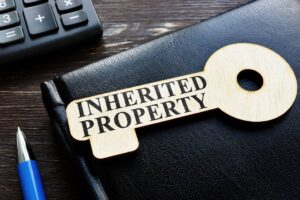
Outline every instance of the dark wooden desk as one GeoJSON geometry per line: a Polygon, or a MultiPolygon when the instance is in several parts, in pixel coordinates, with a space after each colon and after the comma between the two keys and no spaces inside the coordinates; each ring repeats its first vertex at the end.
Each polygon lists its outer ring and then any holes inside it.
{"type": "Polygon", "coordinates": [[[72,175],[72,168],[58,141],[53,134],[47,114],[43,106],[39,85],[42,81],[50,79],[59,74],[73,70],[103,58],[139,45],[156,37],[206,19],[248,2],[251,0],[138,0],[137,0],[94,0],[95,7],[103,23],[104,29],[104,35],[103,39],[95,42],[81,45],[71,49],[49,54],[38,58],[31,58],[31,61],[21,62],[15,66],[0,67],[0,200],[22,199],[16,169],[16,159],[15,134],[17,126],[21,126],[29,139],[32,145],[39,163],[48,198],[60,200],[69,199],[81,199],[81,192],[76,183],[76,179],[72,175]]]}

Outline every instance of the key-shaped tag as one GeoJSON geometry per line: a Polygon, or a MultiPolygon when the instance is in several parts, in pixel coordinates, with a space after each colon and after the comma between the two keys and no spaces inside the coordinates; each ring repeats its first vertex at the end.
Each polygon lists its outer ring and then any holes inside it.
{"type": "Polygon", "coordinates": [[[255,44],[240,43],[227,46],[215,52],[209,59],[204,67],[204,71],[147,84],[76,100],[70,103],[67,108],[67,116],[70,132],[73,138],[80,141],[90,140],[93,153],[95,157],[101,159],[122,154],[136,150],[139,145],[136,133],[137,128],[211,110],[218,109],[236,119],[251,122],[263,122],[275,119],[287,112],[294,102],[297,95],[297,81],[294,73],[290,66],[280,55],[269,49],[255,44]],[[238,82],[239,74],[249,72],[255,73],[262,78],[262,86],[257,91],[249,91],[241,87],[238,82]]]}

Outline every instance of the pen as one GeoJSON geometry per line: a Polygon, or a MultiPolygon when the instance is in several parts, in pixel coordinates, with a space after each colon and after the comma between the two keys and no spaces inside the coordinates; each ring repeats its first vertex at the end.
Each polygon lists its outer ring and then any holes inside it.
{"type": "Polygon", "coordinates": [[[46,196],[44,191],[40,174],[38,167],[37,162],[31,149],[22,130],[18,127],[16,137],[17,146],[18,162],[17,170],[19,175],[20,183],[23,194],[24,200],[46,200],[46,196]]]}

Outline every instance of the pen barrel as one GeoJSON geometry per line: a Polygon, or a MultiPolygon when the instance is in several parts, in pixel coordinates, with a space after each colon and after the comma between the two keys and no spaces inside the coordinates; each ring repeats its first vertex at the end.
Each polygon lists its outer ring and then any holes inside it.
{"type": "Polygon", "coordinates": [[[20,182],[23,194],[24,200],[46,200],[46,196],[44,190],[40,174],[37,163],[35,160],[31,160],[20,163],[17,168],[20,180],[20,182]]]}

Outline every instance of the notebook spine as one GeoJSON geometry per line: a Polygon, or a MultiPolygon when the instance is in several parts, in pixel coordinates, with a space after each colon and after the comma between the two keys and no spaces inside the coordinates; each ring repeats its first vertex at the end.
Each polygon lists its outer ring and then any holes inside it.
{"type": "Polygon", "coordinates": [[[68,130],[65,109],[65,105],[61,98],[54,82],[55,81],[46,81],[41,84],[41,86],[43,101],[53,126],[55,134],[62,143],[65,150],[72,163],[74,167],[74,171],[78,176],[79,182],[82,186],[87,192],[88,199],[95,200],[108,200],[108,198],[99,179],[95,176],[93,174],[86,159],[77,151],[75,146],[73,143],[68,130]]]}

